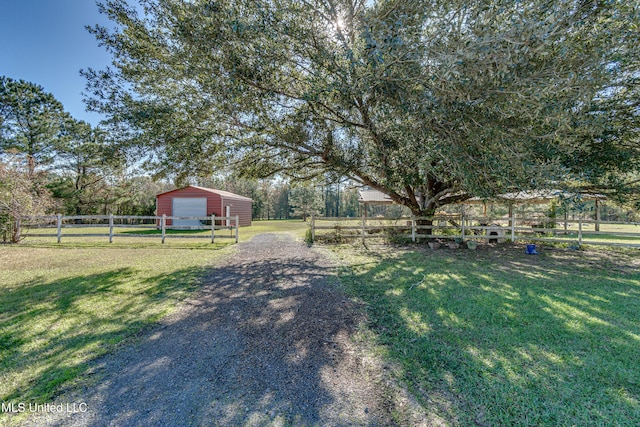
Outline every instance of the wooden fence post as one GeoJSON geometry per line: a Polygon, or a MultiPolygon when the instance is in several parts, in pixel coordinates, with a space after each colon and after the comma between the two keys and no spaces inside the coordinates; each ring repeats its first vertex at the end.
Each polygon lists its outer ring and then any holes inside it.
{"type": "Polygon", "coordinates": [[[62,216],[63,215],[59,214],[57,216],[57,243],[59,243],[61,242],[62,230],[62,216]]]}
{"type": "Polygon", "coordinates": [[[416,243],[416,222],[415,215],[412,215],[411,219],[412,233],[412,242],[416,243]]]}
{"type": "Polygon", "coordinates": [[[215,235],[215,214],[212,214],[211,217],[211,243],[214,243],[215,235]]]}
{"type": "Polygon", "coordinates": [[[515,242],[515,226],[516,222],[515,218],[515,214],[513,209],[511,209],[511,220],[510,218],[511,225],[510,223],[511,229],[511,241],[512,243],[515,242]]]}
{"type": "Polygon", "coordinates": [[[235,220],[235,242],[238,243],[239,239],[239,217],[240,216],[236,215],[235,220]]]}
{"type": "Polygon", "coordinates": [[[311,218],[311,234],[312,242],[315,242],[315,214],[312,213],[311,218]]]}
{"type": "Polygon", "coordinates": [[[161,220],[161,243],[163,244],[165,243],[166,231],[166,214],[163,214],[161,220]]]}
{"type": "Polygon", "coordinates": [[[578,245],[581,246],[582,246],[582,213],[580,213],[579,218],[578,227],[578,245]]]}
{"type": "Polygon", "coordinates": [[[113,214],[110,214],[109,217],[109,243],[112,243],[113,237],[113,226],[114,228],[113,214]]]}
{"type": "Polygon", "coordinates": [[[366,230],[365,231],[366,223],[366,219],[364,213],[362,216],[361,225],[361,229],[362,243],[365,244],[365,240],[366,230]]]}
{"type": "Polygon", "coordinates": [[[465,238],[466,224],[466,219],[463,211],[461,214],[461,238],[464,243],[465,238]]]}

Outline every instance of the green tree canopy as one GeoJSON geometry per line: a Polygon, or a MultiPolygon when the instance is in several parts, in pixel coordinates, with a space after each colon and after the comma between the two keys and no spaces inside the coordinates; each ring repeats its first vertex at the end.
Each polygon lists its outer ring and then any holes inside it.
{"type": "Polygon", "coordinates": [[[1,75],[0,80],[0,153],[12,151],[24,157],[26,163],[29,177],[33,177],[37,167],[49,165],[53,160],[54,148],[60,136],[61,126],[65,116],[62,104],[40,86],[23,80],[15,80],[1,75]]]}
{"type": "Polygon", "coordinates": [[[307,184],[308,185],[299,185],[292,188],[290,198],[290,203],[293,209],[293,215],[301,217],[303,221],[306,221],[309,216],[311,215],[320,213],[323,205],[322,194],[316,186],[307,184]]]}
{"type": "Polygon", "coordinates": [[[508,190],[537,188],[569,182],[601,189],[625,186],[624,175],[638,167],[639,1],[555,0],[512,1],[366,0],[141,0],[136,8],[123,0],[105,0],[100,8],[116,25],[114,30],[96,26],[91,30],[113,55],[114,69],[87,71],[89,108],[109,115],[112,129],[134,145],[153,150],[154,165],[168,175],[208,174],[222,158],[248,175],[260,177],[278,173],[298,178],[316,177],[329,171],[382,191],[417,214],[431,214],[440,206],[476,195],[489,196],[508,190]]]}
{"type": "Polygon", "coordinates": [[[49,192],[37,183],[33,182],[26,172],[17,164],[14,156],[4,161],[0,159],[0,242],[10,242],[17,243],[21,238],[20,219],[28,216],[43,215],[53,204],[49,192]]]}
{"type": "Polygon", "coordinates": [[[53,193],[54,197],[64,200],[66,212],[77,215],[96,214],[99,206],[103,204],[109,193],[107,189],[109,182],[124,166],[124,160],[117,149],[106,137],[105,132],[83,121],[78,121],[67,115],[62,125],[61,136],[55,146],[55,161],[56,171],[53,182],[49,186],[53,193]]]}

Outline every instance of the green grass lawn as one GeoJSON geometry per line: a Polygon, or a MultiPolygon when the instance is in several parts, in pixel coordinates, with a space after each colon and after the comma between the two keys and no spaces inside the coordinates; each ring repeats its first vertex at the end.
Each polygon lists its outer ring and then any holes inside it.
{"type": "Polygon", "coordinates": [[[299,220],[272,220],[252,221],[252,227],[240,228],[240,241],[251,239],[256,234],[272,232],[286,232],[292,234],[298,238],[302,238],[309,227],[309,222],[304,222],[298,219],[299,220]]]}
{"type": "Polygon", "coordinates": [[[434,418],[440,418],[446,425],[635,426],[640,423],[640,256],[637,251],[599,252],[571,251],[567,249],[544,248],[539,256],[526,256],[522,246],[482,247],[477,251],[440,249],[436,251],[377,247],[367,251],[347,245],[332,248],[343,268],[342,282],[347,292],[362,303],[368,313],[368,323],[359,336],[393,363],[395,374],[404,381],[434,418]]]}
{"type": "MultiPolygon", "coordinates": [[[[234,250],[233,240],[228,239],[212,244],[205,239],[168,239],[163,246],[159,239],[121,238],[110,245],[104,237],[66,239],[60,244],[49,238],[35,238],[18,245],[0,245],[0,401],[14,403],[49,403],[58,393],[74,385],[87,368],[90,360],[113,350],[124,340],[135,338],[137,334],[176,308],[177,304],[196,288],[211,262],[234,250]]],[[[247,240],[259,233],[279,231],[294,233],[301,241],[307,226],[301,221],[258,221],[251,227],[241,228],[241,240],[247,240]]],[[[21,419],[0,414],[0,425],[21,419]]]]}
{"type": "Polygon", "coordinates": [[[122,340],[132,337],[170,312],[198,283],[206,266],[219,255],[221,246],[205,250],[201,249],[105,246],[72,248],[68,245],[57,247],[0,246],[0,399],[4,402],[49,403],[57,393],[69,386],[86,370],[88,361],[114,349],[122,340]]]}
{"type": "MultiPolygon", "coordinates": [[[[544,247],[539,256],[526,256],[522,246],[480,247],[477,251],[373,246],[367,251],[356,245],[330,246],[341,266],[341,282],[348,293],[363,304],[369,320],[358,336],[390,362],[393,373],[403,380],[433,416],[451,425],[637,425],[640,418],[640,254],[636,251],[577,251],[544,247]]],[[[0,248],[0,401],[46,403],[63,390],[73,387],[95,357],[111,351],[163,317],[196,288],[209,264],[235,248],[229,239],[212,245],[205,239],[167,239],[165,246],[155,239],[122,238],[109,245],[103,237],[58,243],[44,239],[0,248]]],[[[302,239],[308,226],[301,221],[255,221],[253,226],[240,229],[240,240],[247,240],[261,232],[289,232],[302,239]]],[[[0,414],[0,424],[17,420],[0,414]]]]}

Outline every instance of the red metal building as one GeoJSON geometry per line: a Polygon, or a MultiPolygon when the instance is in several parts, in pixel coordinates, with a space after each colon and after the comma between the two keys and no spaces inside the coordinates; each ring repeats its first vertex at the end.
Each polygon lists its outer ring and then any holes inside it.
{"type": "MultiPolygon", "coordinates": [[[[225,191],[194,186],[189,186],[156,195],[156,213],[159,217],[163,215],[172,216],[211,216],[209,215],[239,217],[239,226],[250,226],[252,218],[252,199],[225,191]]],[[[199,225],[187,220],[176,220],[174,225],[169,219],[166,225],[183,226],[199,225]]]]}

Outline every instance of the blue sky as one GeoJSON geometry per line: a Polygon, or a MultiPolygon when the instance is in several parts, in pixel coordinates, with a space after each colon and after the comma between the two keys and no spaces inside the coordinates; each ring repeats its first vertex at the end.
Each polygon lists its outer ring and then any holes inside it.
{"type": "Polygon", "coordinates": [[[93,0],[1,0],[0,15],[0,75],[30,81],[43,87],[45,91],[53,94],[73,117],[96,125],[100,119],[100,115],[85,112],[81,94],[85,87],[85,79],[78,74],[81,68],[105,68],[110,62],[110,57],[103,48],[99,47],[94,37],[86,31],[85,26],[99,24],[110,26],[104,16],[99,14],[98,9],[93,0]]]}

